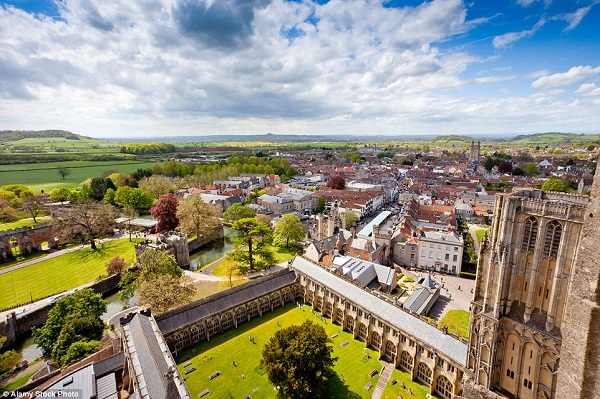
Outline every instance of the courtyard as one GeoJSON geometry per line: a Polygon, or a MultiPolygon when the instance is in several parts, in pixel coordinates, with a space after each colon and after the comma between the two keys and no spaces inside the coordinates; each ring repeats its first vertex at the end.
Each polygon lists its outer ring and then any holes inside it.
{"type": "MultiPolygon", "coordinates": [[[[354,399],[371,397],[379,379],[383,366],[378,360],[378,352],[369,348],[365,348],[365,343],[354,339],[351,334],[342,330],[341,326],[332,324],[330,319],[321,317],[319,312],[312,312],[310,306],[289,304],[241,325],[236,329],[228,330],[223,334],[212,337],[210,341],[204,341],[191,348],[179,352],[176,358],[178,366],[192,397],[219,398],[276,398],[275,388],[269,383],[265,371],[259,367],[263,347],[278,329],[292,325],[298,325],[307,320],[323,326],[333,342],[334,356],[338,358],[334,368],[335,376],[327,382],[327,390],[322,397],[341,399],[350,398],[354,399]]],[[[394,369],[384,392],[383,398],[395,399],[400,395],[405,398],[426,398],[430,388],[410,380],[410,374],[394,369]]]]}

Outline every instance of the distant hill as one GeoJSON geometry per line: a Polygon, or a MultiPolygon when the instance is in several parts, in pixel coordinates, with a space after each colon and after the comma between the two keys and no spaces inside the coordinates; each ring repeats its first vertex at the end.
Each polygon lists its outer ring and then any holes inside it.
{"type": "Polygon", "coordinates": [[[581,134],[567,133],[550,132],[546,133],[540,133],[528,135],[520,135],[510,138],[497,140],[499,141],[508,142],[513,145],[560,145],[562,144],[567,145],[578,144],[582,145],[591,142],[596,142],[600,140],[600,134],[581,134]]]}
{"type": "Polygon", "coordinates": [[[436,144],[461,143],[470,144],[472,141],[477,140],[473,137],[466,136],[460,135],[441,135],[443,136],[438,136],[430,140],[431,143],[436,144]]]}
{"type": "Polygon", "coordinates": [[[9,142],[16,141],[24,139],[33,138],[63,138],[69,140],[79,140],[84,137],[73,133],[68,131],[60,130],[51,130],[33,131],[11,130],[2,130],[0,133],[0,142],[9,142]]]}

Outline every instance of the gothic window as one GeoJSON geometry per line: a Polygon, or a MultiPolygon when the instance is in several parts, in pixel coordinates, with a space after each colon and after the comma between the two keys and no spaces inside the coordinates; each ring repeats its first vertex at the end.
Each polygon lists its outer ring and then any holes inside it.
{"type": "Polygon", "coordinates": [[[396,354],[396,347],[393,342],[388,340],[385,345],[385,355],[388,360],[393,362],[395,358],[396,354]]]}
{"type": "Polygon", "coordinates": [[[441,375],[437,378],[436,383],[436,392],[440,394],[443,397],[448,399],[453,397],[454,395],[453,389],[454,389],[453,385],[445,376],[441,375]]]}
{"type": "Polygon", "coordinates": [[[558,221],[554,220],[548,224],[546,231],[544,246],[544,250],[543,255],[552,258],[556,258],[562,232],[562,226],[558,221]]]}
{"type": "Polygon", "coordinates": [[[429,386],[431,385],[432,370],[424,363],[419,363],[417,370],[417,379],[419,380],[426,385],[429,386]]]}
{"type": "Polygon", "coordinates": [[[412,371],[413,358],[412,357],[407,351],[403,351],[401,355],[400,364],[401,368],[402,368],[408,372],[412,371]]]}
{"type": "Polygon", "coordinates": [[[373,332],[371,335],[371,345],[376,348],[379,349],[381,345],[381,337],[377,332],[373,332]]]}
{"type": "Polygon", "coordinates": [[[368,332],[367,326],[365,324],[361,323],[360,322],[359,329],[359,337],[366,341],[368,332]]]}
{"type": "Polygon", "coordinates": [[[533,216],[525,220],[525,228],[523,240],[522,249],[528,252],[533,252],[535,247],[536,240],[538,228],[538,221],[533,216]]]}

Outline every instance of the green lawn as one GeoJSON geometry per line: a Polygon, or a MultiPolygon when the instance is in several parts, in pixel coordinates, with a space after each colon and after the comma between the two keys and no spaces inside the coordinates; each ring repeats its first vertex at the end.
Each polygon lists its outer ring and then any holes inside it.
{"type": "MultiPolygon", "coordinates": [[[[240,325],[237,329],[229,330],[223,334],[211,337],[211,341],[199,343],[196,347],[180,352],[176,360],[192,397],[197,397],[200,392],[209,389],[211,398],[226,398],[230,397],[241,398],[249,394],[253,399],[262,398],[276,398],[276,392],[268,380],[265,371],[259,367],[262,349],[264,345],[279,328],[301,324],[305,320],[310,320],[323,326],[329,336],[339,334],[333,340],[334,354],[338,359],[334,367],[336,376],[328,381],[327,391],[323,397],[342,399],[370,398],[380,374],[370,377],[369,373],[374,369],[381,371],[382,366],[377,359],[378,355],[376,351],[365,348],[364,343],[353,339],[351,334],[342,331],[340,326],[332,324],[329,318],[325,323],[319,320],[319,313],[311,314],[309,306],[303,306],[303,312],[292,303],[240,325]],[[184,371],[192,366],[182,367],[188,360],[196,370],[186,375],[184,371]],[[208,377],[217,370],[222,374],[211,381],[208,377]],[[364,389],[370,381],[372,388],[368,391],[364,389]],[[345,347],[340,346],[343,341],[349,341],[345,347]],[[254,337],[254,344],[249,340],[249,336],[254,337]]],[[[408,373],[403,376],[396,377],[399,382],[404,381],[407,386],[414,386],[415,398],[426,398],[417,394],[418,384],[409,382],[408,373]]]]}
{"type": "Polygon", "coordinates": [[[133,244],[127,238],[119,240],[111,241],[98,245],[98,250],[94,251],[88,248],[78,250],[74,252],[50,259],[0,275],[0,309],[14,307],[30,301],[30,291],[34,300],[65,291],[93,281],[100,275],[106,273],[105,264],[117,254],[128,260],[133,260],[135,256],[133,244]]]}
{"type": "MultiPolygon", "coordinates": [[[[382,399],[398,399],[400,394],[402,398],[426,398],[430,388],[415,381],[410,381],[410,374],[404,371],[398,369],[394,369],[382,396],[382,399]],[[410,389],[414,395],[410,396],[408,389],[410,389]],[[391,384],[394,380],[398,381],[394,384],[391,384]],[[405,388],[402,388],[403,381],[405,388]]],[[[434,394],[430,397],[437,398],[442,398],[438,395],[434,394]]]]}
{"type": "Polygon", "coordinates": [[[4,165],[0,165],[0,187],[11,184],[23,184],[34,190],[39,190],[43,189],[48,192],[58,187],[74,187],[83,181],[90,177],[100,177],[104,171],[116,171],[126,173],[130,173],[135,171],[139,168],[147,168],[154,164],[151,162],[145,162],[122,160],[117,161],[75,161],[4,165]],[[72,173],[64,179],[58,174],[57,167],[59,165],[67,168],[72,173]]]}
{"type": "Polygon", "coordinates": [[[490,228],[489,226],[486,228],[482,228],[475,231],[476,237],[479,243],[481,243],[483,237],[486,232],[488,232],[489,235],[490,228]]]}
{"type": "Polygon", "coordinates": [[[438,327],[448,326],[448,331],[456,334],[460,337],[468,338],[469,331],[470,317],[470,312],[463,310],[449,310],[446,314],[439,322],[438,327]]]}
{"type": "Polygon", "coordinates": [[[30,377],[34,374],[35,374],[35,371],[32,372],[27,374],[15,380],[10,383],[0,387],[0,393],[10,392],[15,390],[16,389],[21,387],[27,383],[30,377]]]}
{"type": "MultiPolygon", "coordinates": [[[[0,223],[0,231],[4,231],[23,227],[28,226],[34,226],[35,224],[32,218],[26,218],[14,222],[6,223],[0,223]]],[[[51,220],[51,216],[36,217],[37,223],[42,223],[51,220]]]]}
{"type": "MultiPolygon", "coordinates": [[[[297,253],[297,249],[293,247],[288,248],[275,246],[269,246],[274,253],[275,265],[289,260],[293,258],[297,253]]],[[[226,259],[218,265],[212,269],[211,274],[218,276],[228,277],[227,270],[228,266],[235,262],[231,260],[226,259]]],[[[211,262],[213,263],[203,266],[200,270],[205,269],[215,262],[211,262]]]]}

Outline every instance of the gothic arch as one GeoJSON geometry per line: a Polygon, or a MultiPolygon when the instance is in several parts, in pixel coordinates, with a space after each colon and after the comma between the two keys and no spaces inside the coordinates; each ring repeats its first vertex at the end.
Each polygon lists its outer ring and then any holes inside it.
{"type": "Polygon", "coordinates": [[[454,387],[452,383],[443,375],[439,375],[436,380],[435,391],[443,397],[447,399],[451,399],[454,394],[454,387]]]}
{"type": "Polygon", "coordinates": [[[421,362],[418,364],[417,371],[417,379],[423,383],[428,386],[432,386],[431,385],[432,376],[433,372],[425,363],[421,362]]]}

